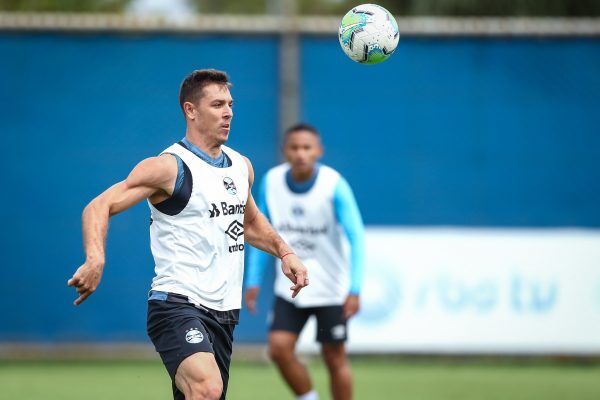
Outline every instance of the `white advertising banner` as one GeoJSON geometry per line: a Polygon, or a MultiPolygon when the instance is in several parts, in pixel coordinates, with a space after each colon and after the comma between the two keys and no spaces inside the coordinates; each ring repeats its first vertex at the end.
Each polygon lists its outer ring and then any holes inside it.
{"type": "MultiPolygon", "coordinates": [[[[469,353],[535,353],[600,354],[600,230],[570,229],[475,229],[453,228],[367,228],[367,258],[361,302],[361,313],[350,321],[348,349],[352,352],[469,353]]],[[[315,351],[315,325],[312,319],[301,335],[299,346],[300,351],[315,351]]]]}

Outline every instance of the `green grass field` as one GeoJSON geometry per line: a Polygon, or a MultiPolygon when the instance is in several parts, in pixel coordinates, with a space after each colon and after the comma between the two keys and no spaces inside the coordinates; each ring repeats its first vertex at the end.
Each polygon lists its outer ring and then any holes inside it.
{"type": "MultiPolygon", "coordinates": [[[[600,399],[600,365],[582,366],[541,363],[514,364],[425,362],[419,361],[383,361],[375,359],[353,360],[356,399],[462,400],[527,399],[556,400],[560,399],[595,400],[600,399]]],[[[170,399],[170,382],[159,360],[154,361],[40,362],[20,361],[12,362],[0,361],[0,399],[38,400],[153,399],[170,399]]],[[[262,363],[236,362],[232,367],[228,400],[280,400],[293,398],[284,385],[273,366],[262,363]]],[[[321,363],[315,361],[308,365],[322,399],[329,399],[326,372],[321,363]]]]}

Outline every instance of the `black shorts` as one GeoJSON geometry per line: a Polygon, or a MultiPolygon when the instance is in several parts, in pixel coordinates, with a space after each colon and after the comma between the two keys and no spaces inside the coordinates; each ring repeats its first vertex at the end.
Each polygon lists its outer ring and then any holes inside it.
{"type": "Polygon", "coordinates": [[[172,380],[173,397],[177,400],[184,400],[184,394],[175,386],[175,376],[180,363],[190,355],[200,352],[208,352],[213,353],[221,373],[223,384],[223,393],[220,399],[225,399],[227,389],[235,324],[222,324],[208,312],[187,302],[164,300],[148,300],[147,332],[162,360],[172,380]]]}
{"type": "Polygon", "coordinates": [[[347,322],[343,315],[343,306],[339,305],[302,308],[297,307],[293,304],[277,296],[275,298],[273,313],[273,320],[269,331],[274,331],[281,330],[300,334],[308,319],[311,315],[315,315],[317,322],[317,333],[316,338],[319,343],[344,343],[347,339],[347,322]]]}

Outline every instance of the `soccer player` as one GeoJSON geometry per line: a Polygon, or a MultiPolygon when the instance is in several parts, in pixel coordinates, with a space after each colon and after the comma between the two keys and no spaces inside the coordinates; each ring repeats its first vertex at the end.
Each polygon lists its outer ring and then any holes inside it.
{"type": "Polygon", "coordinates": [[[74,304],[79,305],[95,291],[101,279],[105,260],[105,242],[109,218],[147,198],[151,213],[150,227],[151,247],[155,262],[155,273],[148,301],[148,333],[172,380],[174,399],[225,399],[228,380],[234,328],[238,321],[241,306],[244,251],[244,240],[282,259],[282,273],[292,281],[291,298],[308,284],[307,272],[300,260],[274,230],[258,209],[250,191],[254,179],[252,165],[248,159],[224,144],[228,140],[233,114],[229,79],[225,72],[214,70],[197,70],[188,75],[181,85],[179,99],[186,122],[185,138],[169,147],[158,156],[142,160],[124,181],[115,184],[90,202],[84,210],[82,220],[86,260],[67,283],[75,287],[79,295],[74,304]]]}
{"type": "MultiPolygon", "coordinates": [[[[268,217],[275,228],[290,245],[311,272],[312,285],[304,290],[302,296],[294,298],[285,291],[284,274],[277,273],[275,283],[275,300],[269,338],[269,354],[278,367],[281,374],[298,399],[307,400],[319,399],[306,370],[295,355],[295,346],[299,335],[310,315],[315,315],[317,322],[317,341],[321,343],[322,354],[329,372],[332,396],[336,400],[344,400],[352,398],[352,378],[344,344],[347,338],[347,320],[358,312],[364,257],[364,229],[360,213],[352,192],[346,180],[330,167],[317,163],[323,152],[318,131],[310,125],[299,124],[289,128],[285,133],[284,153],[288,163],[277,166],[268,171],[261,184],[258,204],[262,212],[268,217]],[[343,243],[345,235],[350,245],[350,259],[345,255],[343,243]]],[[[256,311],[256,302],[264,269],[269,261],[268,255],[253,249],[250,253],[246,286],[246,302],[251,313],[256,311]]]]}

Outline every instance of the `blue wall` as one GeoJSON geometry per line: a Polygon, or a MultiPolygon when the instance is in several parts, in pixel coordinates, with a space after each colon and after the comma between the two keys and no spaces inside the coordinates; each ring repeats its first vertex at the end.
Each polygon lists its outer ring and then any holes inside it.
{"type": "Polygon", "coordinates": [[[149,215],[147,205],[141,204],[113,219],[110,228],[105,274],[99,291],[80,308],[72,307],[75,292],[65,282],[84,259],[81,241],[80,215],[85,204],[111,184],[124,178],[139,160],[154,155],[184,135],[185,127],[178,102],[179,83],[192,69],[209,66],[228,70],[235,85],[232,91],[236,101],[230,144],[251,157],[257,176],[262,175],[277,156],[274,138],[277,134],[277,40],[273,37],[248,38],[234,37],[112,36],[0,35],[0,107],[2,115],[0,125],[5,151],[1,161],[5,179],[0,211],[3,221],[1,236],[3,262],[0,292],[13,306],[6,308],[0,321],[0,340],[145,340],[145,298],[153,272],[153,262],[149,249],[148,227],[149,215]]]}
{"type": "Polygon", "coordinates": [[[302,117],[321,127],[329,151],[326,160],[341,170],[353,184],[367,224],[503,226],[600,226],[600,40],[480,39],[402,39],[393,57],[381,65],[369,67],[349,62],[333,40],[313,39],[303,41],[302,81],[303,85],[302,117]]]}
{"type": "MultiPolygon", "coordinates": [[[[145,340],[145,295],[153,273],[148,241],[148,211],[144,203],[115,218],[111,223],[104,279],[98,291],[80,309],[71,306],[76,294],[65,283],[83,259],[80,228],[80,211],[97,193],[125,176],[138,160],[153,155],[183,136],[184,126],[177,100],[179,81],[194,68],[211,67],[228,70],[234,83],[235,113],[230,145],[251,156],[258,179],[277,159],[277,37],[224,36],[0,34],[0,128],[5,150],[0,162],[5,177],[0,210],[3,222],[0,238],[4,263],[0,291],[9,303],[0,319],[0,340],[24,341],[91,340],[145,340]]],[[[339,169],[352,184],[367,223],[392,225],[577,226],[600,227],[600,41],[581,39],[403,39],[396,54],[382,65],[368,67],[353,63],[340,52],[336,38],[303,38],[302,43],[302,118],[322,129],[327,154],[324,161],[339,169]]],[[[261,298],[261,315],[251,319],[244,311],[237,335],[240,340],[264,340],[264,321],[271,293],[266,289],[261,298]]]]}

